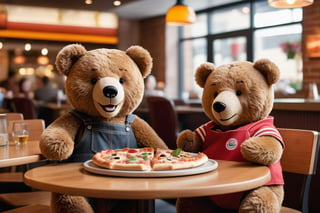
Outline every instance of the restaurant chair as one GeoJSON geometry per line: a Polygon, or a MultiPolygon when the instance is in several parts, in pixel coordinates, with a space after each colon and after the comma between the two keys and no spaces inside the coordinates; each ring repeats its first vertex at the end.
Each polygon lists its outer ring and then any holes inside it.
{"type": "MultiPolygon", "coordinates": [[[[23,121],[28,123],[28,125],[30,134],[29,136],[29,140],[39,140],[43,130],[44,130],[44,121],[40,119],[32,119],[30,120],[25,120],[23,121]]],[[[0,175],[0,182],[6,182],[10,179],[9,183],[10,182],[14,183],[15,182],[19,183],[22,182],[22,178],[23,174],[20,172],[16,172],[16,167],[14,166],[10,168],[11,172],[1,172],[0,175]]],[[[21,113],[6,113],[7,117],[8,125],[8,135],[9,141],[12,141],[12,128],[13,122],[18,121],[20,121],[19,122],[23,120],[23,114],[21,113]]]]}
{"type": "Polygon", "coordinates": [[[6,117],[8,121],[11,120],[23,120],[24,118],[24,117],[22,113],[9,112],[7,113],[3,113],[6,114],[6,117]]]}
{"type": "MultiPolygon", "coordinates": [[[[44,120],[40,119],[27,119],[22,121],[28,124],[29,135],[28,140],[40,140],[40,137],[45,127],[44,126],[44,120]]],[[[17,167],[11,167],[11,172],[4,172],[0,173],[0,182],[9,182],[13,183],[16,182],[18,183],[23,182],[23,173],[18,171],[17,173],[16,168],[17,167]],[[11,179],[10,180],[10,181],[7,180],[11,179]]],[[[12,129],[13,123],[17,121],[20,122],[23,120],[21,118],[22,114],[16,113],[8,113],[12,118],[16,118],[16,120],[11,120],[8,116],[8,135],[9,141],[13,141],[12,134],[12,129]]]]}
{"type": "MultiPolygon", "coordinates": [[[[12,207],[12,208],[39,204],[47,206],[49,206],[50,202],[51,193],[50,192],[42,191],[33,191],[31,192],[23,192],[5,193],[1,193],[0,196],[0,205],[2,204],[1,203],[12,207]]],[[[29,135],[29,139],[27,140],[40,140],[41,135],[43,131],[45,128],[45,124],[43,119],[27,119],[22,121],[26,122],[28,125],[29,135]]],[[[13,123],[17,121],[21,122],[21,120],[9,120],[8,124],[8,128],[9,138],[12,137],[11,135],[13,123]]],[[[17,175],[17,179],[21,178],[23,182],[23,172],[24,171],[20,172],[20,177],[18,172],[15,174],[17,175]]]]}
{"type": "Polygon", "coordinates": [[[165,97],[161,96],[146,96],[149,113],[149,120],[151,126],[159,136],[166,144],[170,149],[177,149],[176,142],[178,131],[178,124],[176,110],[175,112],[173,101],[165,97]]]}
{"type": "Polygon", "coordinates": [[[283,139],[285,145],[283,154],[281,160],[285,184],[284,187],[284,192],[285,190],[283,205],[280,213],[300,212],[307,213],[309,212],[308,202],[311,178],[316,172],[319,149],[319,142],[318,131],[293,129],[279,128],[280,133],[283,139]]]}
{"type": "MultiPolygon", "coordinates": [[[[22,176],[21,172],[14,172],[16,171],[16,167],[14,166],[9,168],[4,168],[0,174],[0,182],[20,183],[23,182],[23,174],[22,176]],[[7,171],[10,170],[10,172],[7,171]]],[[[13,113],[9,112],[7,113],[3,113],[6,114],[7,121],[12,120],[23,120],[23,114],[21,113],[13,113]]]]}
{"type": "MultiPolygon", "coordinates": [[[[45,128],[45,123],[43,119],[24,119],[23,122],[26,122],[28,125],[29,135],[28,140],[40,140],[41,136],[42,133],[45,128]]],[[[21,120],[9,120],[8,123],[8,129],[9,139],[10,141],[13,140],[12,135],[12,131],[13,123],[16,122],[21,122],[21,120]]]]}
{"type": "Polygon", "coordinates": [[[22,113],[23,114],[25,119],[34,119],[37,117],[36,114],[36,109],[34,104],[32,100],[28,98],[22,97],[14,97],[12,100],[12,105],[14,112],[22,113]]]}

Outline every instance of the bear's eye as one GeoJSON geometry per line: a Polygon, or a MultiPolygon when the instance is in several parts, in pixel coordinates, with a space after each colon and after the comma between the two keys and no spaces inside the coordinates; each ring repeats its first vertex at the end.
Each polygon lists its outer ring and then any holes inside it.
{"type": "Polygon", "coordinates": [[[98,82],[97,78],[92,78],[91,80],[91,84],[94,84],[92,85],[96,84],[97,80],[98,82]]]}
{"type": "Polygon", "coordinates": [[[126,80],[124,78],[120,78],[119,80],[120,84],[123,84],[126,80]]]}
{"type": "Polygon", "coordinates": [[[238,96],[242,95],[242,93],[239,89],[238,91],[237,89],[236,94],[238,96]]]}
{"type": "Polygon", "coordinates": [[[218,92],[215,92],[214,94],[214,98],[216,98],[218,96],[218,92]]]}

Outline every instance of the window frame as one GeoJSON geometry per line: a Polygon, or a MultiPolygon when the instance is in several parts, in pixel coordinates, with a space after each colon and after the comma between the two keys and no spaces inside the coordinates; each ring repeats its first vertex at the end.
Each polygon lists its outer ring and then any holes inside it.
{"type": "Polygon", "coordinates": [[[193,40],[193,39],[204,38],[207,40],[207,61],[214,63],[213,49],[213,45],[214,40],[219,39],[223,39],[242,36],[247,39],[246,47],[247,53],[247,58],[246,60],[250,61],[254,61],[254,34],[256,30],[266,29],[270,29],[282,26],[287,26],[299,24],[302,25],[303,20],[299,21],[294,21],[287,23],[266,26],[260,27],[254,27],[254,15],[255,13],[254,8],[254,4],[259,2],[266,1],[264,0],[246,0],[232,3],[206,9],[205,10],[197,11],[197,15],[203,13],[207,13],[208,16],[207,21],[207,25],[208,29],[207,30],[208,34],[207,35],[192,37],[183,37],[183,27],[178,27],[178,98],[182,98],[184,87],[184,71],[183,73],[184,68],[183,53],[184,51],[183,46],[183,42],[193,40]],[[239,5],[244,4],[249,2],[250,8],[250,12],[249,16],[250,20],[249,28],[245,29],[238,30],[225,32],[215,34],[209,33],[211,32],[210,25],[210,14],[214,13],[214,11],[231,7],[229,8],[239,5]]]}

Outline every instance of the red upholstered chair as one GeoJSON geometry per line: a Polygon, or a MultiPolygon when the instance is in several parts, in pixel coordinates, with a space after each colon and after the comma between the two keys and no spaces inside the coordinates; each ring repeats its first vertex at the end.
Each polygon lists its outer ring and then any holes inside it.
{"type": "Polygon", "coordinates": [[[24,119],[32,119],[36,118],[36,110],[33,102],[31,99],[22,97],[14,97],[12,100],[13,108],[15,112],[22,113],[24,117],[24,119]]]}
{"type": "Polygon", "coordinates": [[[170,149],[175,149],[177,148],[176,144],[176,140],[178,132],[178,126],[177,115],[175,111],[173,101],[169,100],[169,99],[162,96],[148,96],[147,98],[146,96],[148,106],[149,114],[149,118],[150,124],[151,126],[167,145],[170,149]]]}

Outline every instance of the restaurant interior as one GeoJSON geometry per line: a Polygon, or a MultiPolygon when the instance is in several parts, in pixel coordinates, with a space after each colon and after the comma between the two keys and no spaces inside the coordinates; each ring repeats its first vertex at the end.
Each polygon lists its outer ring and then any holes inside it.
{"type": "MultiPolygon", "coordinates": [[[[156,112],[143,100],[134,113],[149,123],[164,141],[176,141],[177,133],[186,129],[194,130],[210,120],[202,109],[201,99],[202,90],[195,81],[194,74],[198,66],[205,62],[211,62],[218,66],[236,61],[255,61],[262,58],[268,58],[278,66],[280,71],[280,80],[274,87],[275,96],[273,108],[270,114],[275,118],[275,127],[320,131],[320,51],[320,0],[313,0],[176,0],[80,0],[55,1],[45,0],[0,0],[0,113],[20,113],[25,120],[43,120],[43,128],[47,127],[59,117],[73,109],[66,96],[64,88],[66,77],[58,71],[55,65],[56,56],[63,47],[70,44],[81,44],[88,50],[103,48],[125,50],[133,45],[139,45],[149,51],[153,59],[152,74],[145,79],[145,89],[149,90],[149,83],[152,91],[165,98],[161,106],[157,103],[156,112]],[[168,13],[176,6],[186,7],[187,11],[175,11],[168,13]],[[41,94],[38,90],[44,87],[48,88],[41,94]],[[151,77],[153,82],[147,82],[151,77]]],[[[24,163],[4,164],[0,167],[0,212],[18,208],[41,204],[39,212],[48,211],[48,194],[39,194],[33,200],[30,194],[30,203],[9,204],[7,195],[23,192],[38,192],[38,190],[26,185],[23,181],[22,174],[30,169],[48,163],[37,153],[36,161],[24,163]]],[[[320,200],[317,194],[320,190],[320,162],[317,163],[317,151],[313,175],[308,181],[309,187],[301,205],[301,196],[288,189],[289,198],[285,199],[285,204],[301,211],[306,202],[310,213],[320,212],[320,200]]],[[[175,212],[174,205],[175,199],[165,199],[165,206],[155,206],[155,212],[175,212]]],[[[301,186],[306,177],[301,174],[289,174],[290,182],[301,186]]],[[[173,149],[177,147],[175,142],[167,146],[173,149]]]]}

